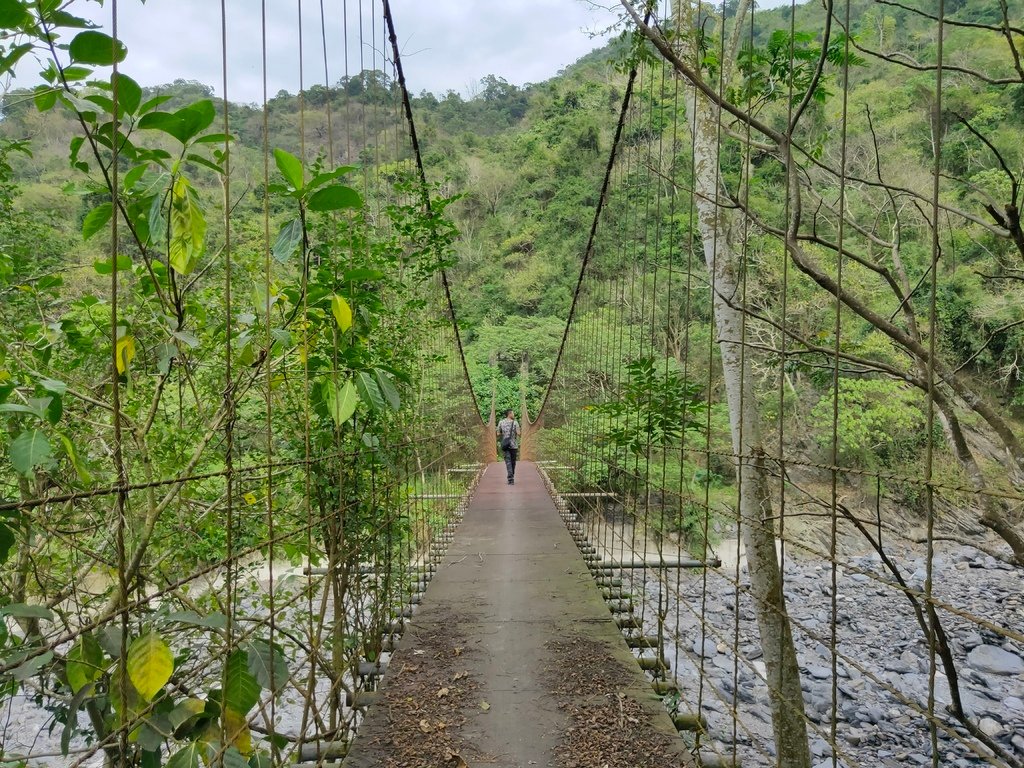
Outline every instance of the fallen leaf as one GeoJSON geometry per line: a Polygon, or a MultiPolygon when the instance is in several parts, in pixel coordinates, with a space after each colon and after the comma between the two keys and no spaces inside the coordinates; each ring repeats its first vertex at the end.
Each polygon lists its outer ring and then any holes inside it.
{"type": "Polygon", "coordinates": [[[426,652],[425,651],[420,649],[414,649],[413,652],[414,655],[422,655],[426,652]]]}
{"type": "Polygon", "coordinates": [[[430,733],[433,729],[430,723],[427,719],[422,719],[419,723],[420,730],[424,733],[430,733]]]}
{"type": "Polygon", "coordinates": [[[453,763],[453,768],[469,768],[468,763],[458,753],[449,753],[446,758],[446,762],[453,763]]]}
{"type": "Polygon", "coordinates": [[[466,677],[467,677],[467,673],[463,671],[458,671],[452,678],[453,682],[455,682],[466,677]]]}
{"type": "Polygon", "coordinates": [[[457,657],[461,655],[462,651],[462,647],[455,647],[454,650],[454,655],[457,657]]]}
{"type": "Polygon", "coordinates": [[[489,710],[491,706],[487,701],[483,700],[480,705],[481,710],[485,711],[489,710]]]}
{"type": "Polygon", "coordinates": [[[436,697],[440,699],[448,695],[449,693],[449,687],[441,687],[437,692],[436,697]]]}

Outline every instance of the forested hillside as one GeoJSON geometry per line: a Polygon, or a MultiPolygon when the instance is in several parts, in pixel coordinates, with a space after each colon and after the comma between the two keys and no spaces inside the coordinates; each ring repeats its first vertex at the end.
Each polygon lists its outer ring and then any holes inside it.
{"type": "MultiPolygon", "coordinates": [[[[655,24],[622,2],[622,35],[545,82],[520,87],[493,73],[471,95],[421,93],[410,98],[421,154],[416,157],[389,52],[359,74],[260,104],[223,104],[210,84],[181,80],[140,88],[124,46],[58,1],[0,0],[0,75],[25,56],[39,60],[41,84],[5,91],[0,110],[0,697],[7,714],[31,699],[61,743],[19,746],[14,764],[27,765],[32,753],[97,755],[106,765],[187,766],[226,764],[261,766],[310,744],[348,742],[360,717],[356,695],[375,683],[495,447],[478,416],[524,404],[524,457],[544,458],[566,523],[611,533],[585,547],[591,564],[608,554],[608,599],[645,605],[637,654],[677,641],[676,658],[695,660],[702,697],[706,657],[718,658],[735,741],[741,662],[752,669],[777,766],[810,768],[809,730],[839,721],[839,629],[858,631],[834,588],[847,564],[884,600],[900,600],[920,646],[907,664],[928,677],[900,700],[925,717],[936,750],[941,727],[983,757],[1021,751],[1008,716],[960,705],[956,656],[942,634],[933,585],[937,541],[971,552],[956,566],[1013,570],[1023,565],[1024,230],[1020,219],[1024,158],[1024,1],[946,0],[941,11],[889,0],[852,0],[829,16],[818,3],[748,14],[750,2],[676,4],[655,24]],[[811,616],[787,608],[801,598],[785,584],[790,549],[800,552],[831,605],[811,616]],[[684,568],[699,572],[701,638],[680,640],[684,568]],[[797,652],[829,663],[809,698],[797,652]],[[735,543],[735,571],[717,570],[719,539],[735,543]],[[712,579],[732,605],[704,611],[712,579]],[[842,548],[878,555],[862,569],[842,548]],[[708,643],[708,627],[732,636],[732,645],[708,643]],[[951,692],[948,713],[936,714],[937,690],[951,692]]],[[[1021,639],[1008,618],[1019,602],[985,613],[972,593],[943,607],[947,627],[985,630],[973,647],[1021,639]]],[[[872,648],[861,681],[888,664],[872,648]]],[[[661,657],[645,668],[668,683],[661,657]]],[[[31,722],[8,731],[36,739],[31,722]]],[[[846,712],[858,725],[885,718],[846,712]]]]}
{"type": "MultiPolygon", "coordinates": [[[[519,88],[492,74],[483,79],[475,96],[422,93],[413,100],[428,176],[441,193],[457,197],[448,210],[459,232],[452,275],[457,310],[476,392],[484,412],[489,409],[492,382],[497,388],[499,408],[518,405],[521,383],[535,409],[552,369],[592,218],[626,81],[627,40],[620,39],[573,64],[552,80],[519,88]]],[[[1024,86],[984,85],[954,70],[948,77],[942,115],[943,168],[957,203],[975,219],[950,221],[939,289],[942,344],[979,389],[1013,420],[1021,413],[1020,358],[1024,348],[1024,316],[1017,296],[1021,241],[992,234],[1016,208],[1020,165],[1018,137],[1024,111],[1024,86]]],[[[14,90],[5,95],[1,130],[10,142],[3,154],[10,166],[6,238],[36,244],[39,265],[66,266],[70,253],[80,268],[100,258],[94,242],[75,244],[81,223],[92,202],[86,189],[64,187],[75,178],[66,150],[77,125],[65,109],[37,112],[31,92],[14,90]]],[[[897,184],[913,185],[930,173],[932,138],[929,115],[933,76],[854,49],[848,96],[852,166],[868,174],[876,165],[897,184]]],[[[394,84],[384,72],[366,71],[327,88],[318,85],[299,96],[281,92],[268,103],[269,145],[314,157],[332,152],[337,162],[358,164],[366,147],[399,146],[398,138],[376,141],[394,110],[394,84]]],[[[845,403],[861,411],[845,429],[848,458],[870,465],[913,458],[921,439],[896,436],[889,427],[900,423],[899,435],[918,434],[924,419],[921,401],[892,392],[884,382],[852,383],[841,393],[845,403]]],[[[747,35],[748,65],[756,61],[779,88],[787,84],[770,66],[780,66],[785,39],[772,33],[795,28],[801,53],[792,83],[809,73],[814,40],[824,21],[820,7],[800,5],[791,20],[789,8],[758,12],[747,35]]],[[[858,0],[850,7],[856,44],[897,52],[907,62],[934,46],[933,24],[920,12],[858,0]]],[[[234,105],[230,119],[238,141],[233,163],[242,185],[235,214],[250,217],[256,230],[262,192],[263,115],[255,105],[234,105]]],[[[789,380],[798,404],[792,417],[812,431],[824,427],[829,373],[813,366],[794,366],[789,380]]],[[[804,123],[811,151],[834,152],[838,131],[837,68],[832,68],[804,123]]],[[[991,51],[992,33],[965,27],[953,30],[947,43],[958,59],[989,67],[985,74],[994,81],[1014,75],[1006,57],[991,51]]],[[[810,286],[790,303],[803,337],[826,339],[831,332],[816,289],[810,286]]],[[[755,155],[751,205],[770,216],[780,178],[755,155]]],[[[178,80],[145,93],[169,97],[165,110],[213,95],[211,86],[178,80]]],[[[921,285],[926,247],[911,225],[901,231],[907,281],[921,285]]],[[[877,332],[865,327],[856,348],[888,363],[899,359],[877,332]]],[[[763,260],[755,291],[769,294],[781,268],[763,260]]],[[[725,173],[740,173],[738,145],[726,145],[725,173]]],[[[707,304],[689,332],[693,340],[709,334],[707,304]]],[[[971,22],[996,23],[1001,17],[995,5],[984,19],[971,10],[971,22]]],[[[760,94],[769,119],[778,120],[778,104],[760,94]]],[[[71,281],[91,281],[86,269],[69,274],[71,281]]],[[[627,146],[652,137],[625,136],[627,146]]],[[[676,225],[675,235],[686,238],[685,226],[676,225]]],[[[965,14],[961,2],[951,12],[965,14]]]]}

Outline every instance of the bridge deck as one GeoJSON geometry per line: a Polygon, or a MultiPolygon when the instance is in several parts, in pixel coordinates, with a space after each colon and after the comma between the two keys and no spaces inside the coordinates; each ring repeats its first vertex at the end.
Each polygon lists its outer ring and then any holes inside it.
{"type": "Polygon", "coordinates": [[[369,710],[344,764],[350,768],[432,766],[589,766],[665,768],[692,764],[663,707],[628,650],[579,553],[562,522],[534,464],[522,462],[514,487],[506,484],[503,464],[488,465],[463,521],[391,663],[378,701],[369,710]]]}

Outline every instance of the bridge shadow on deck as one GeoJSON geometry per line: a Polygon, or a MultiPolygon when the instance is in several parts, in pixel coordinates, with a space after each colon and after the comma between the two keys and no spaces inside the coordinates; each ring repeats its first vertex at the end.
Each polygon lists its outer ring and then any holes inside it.
{"type": "Polygon", "coordinates": [[[370,707],[343,765],[353,768],[376,766],[564,766],[680,766],[693,764],[669,718],[625,644],[576,546],[560,519],[535,464],[522,461],[514,487],[506,484],[503,464],[488,465],[462,522],[391,662],[378,701],[370,707]]]}

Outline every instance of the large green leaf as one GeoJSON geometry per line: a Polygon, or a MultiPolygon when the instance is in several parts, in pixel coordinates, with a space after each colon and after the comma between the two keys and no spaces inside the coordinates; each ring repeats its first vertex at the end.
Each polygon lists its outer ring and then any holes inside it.
{"type": "Polygon", "coordinates": [[[303,230],[301,220],[296,218],[283,225],[272,249],[272,255],[278,262],[285,263],[293,254],[302,241],[303,237],[303,230]]]}
{"type": "Polygon", "coordinates": [[[386,372],[379,369],[374,369],[374,376],[381,392],[393,410],[398,411],[401,407],[401,399],[397,389],[391,379],[390,375],[386,372]]]}
{"type": "Polygon", "coordinates": [[[308,199],[307,208],[312,211],[331,211],[349,208],[359,208],[362,204],[362,198],[356,190],[340,184],[335,184],[318,190],[308,199]]]}
{"type": "Polygon", "coordinates": [[[275,148],[274,153],[275,161],[279,170],[288,183],[296,190],[301,190],[303,186],[304,174],[301,161],[296,157],[283,149],[275,148]]]}
{"type": "Polygon", "coordinates": [[[223,768],[249,768],[249,763],[242,754],[236,747],[232,746],[225,750],[223,757],[223,768]]]}
{"type": "Polygon", "coordinates": [[[87,240],[102,230],[107,223],[111,220],[113,211],[112,203],[107,202],[99,205],[92,209],[84,218],[82,228],[82,233],[83,239],[87,240]]]}
{"type": "Polygon", "coordinates": [[[118,106],[121,114],[134,115],[139,108],[142,99],[143,91],[135,80],[121,73],[112,76],[111,81],[112,90],[116,89],[118,98],[118,106]]]}
{"type": "Polygon", "coordinates": [[[352,326],[353,317],[351,307],[344,297],[335,294],[331,299],[331,309],[340,330],[344,333],[352,326]]]}
{"type": "Polygon", "coordinates": [[[224,707],[244,716],[260,701],[261,687],[257,679],[249,670],[248,654],[242,650],[237,650],[228,657],[225,673],[225,689],[223,693],[224,707]]]}
{"type": "Polygon", "coordinates": [[[354,384],[350,381],[339,387],[335,381],[328,379],[322,383],[321,392],[329,413],[336,425],[340,426],[352,416],[359,402],[359,398],[354,384]]]}
{"type": "Polygon", "coordinates": [[[115,40],[104,33],[92,29],[78,33],[69,45],[69,53],[76,63],[103,66],[108,66],[123,61],[127,54],[127,49],[121,41],[115,40]]]}
{"type": "Polygon", "coordinates": [[[204,251],[207,223],[202,210],[198,204],[195,193],[186,178],[180,175],[175,181],[171,196],[171,237],[169,245],[169,261],[172,268],[181,275],[188,275],[194,270],[204,251]]]}
{"type": "Polygon", "coordinates": [[[385,400],[374,378],[369,372],[363,371],[357,371],[354,378],[360,398],[370,406],[372,410],[378,412],[383,411],[386,407],[385,400]]]}
{"type": "Polygon", "coordinates": [[[182,144],[186,144],[211,125],[216,117],[216,111],[212,101],[205,99],[171,113],[165,112],[151,112],[143,116],[139,121],[139,128],[157,130],[167,133],[175,138],[182,144]]]}
{"type": "Polygon", "coordinates": [[[198,742],[193,742],[170,757],[165,768],[201,768],[201,758],[203,751],[202,745],[198,742]]]}
{"type": "MultiPolygon", "coordinates": [[[[0,56],[0,75],[4,75],[12,70],[21,58],[31,51],[33,47],[27,43],[14,47],[7,51],[5,55],[0,56]]],[[[56,103],[56,95],[52,101],[56,103]]],[[[44,104],[48,99],[44,99],[44,104]]]]}
{"type": "Polygon", "coordinates": [[[52,448],[44,433],[39,430],[29,430],[22,432],[10,445],[10,456],[11,464],[18,473],[24,476],[30,476],[35,468],[48,465],[52,460],[52,448]]]}
{"type": "Polygon", "coordinates": [[[289,670],[281,649],[263,640],[254,640],[247,646],[248,662],[248,668],[263,688],[271,691],[276,694],[284,687],[288,680],[289,670]]]}
{"type": "Polygon", "coordinates": [[[31,605],[23,603],[12,603],[0,607],[0,616],[10,616],[16,618],[33,618],[53,621],[54,617],[52,611],[41,605],[31,605]]]}
{"type": "Polygon", "coordinates": [[[135,640],[130,646],[128,652],[127,669],[130,680],[143,699],[149,701],[160,691],[170,678],[174,668],[173,656],[168,646],[157,633],[151,632],[135,640]]]}
{"type": "Polygon", "coordinates": [[[81,636],[78,642],[68,653],[66,667],[66,675],[73,692],[77,693],[89,684],[99,679],[102,675],[105,669],[103,652],[97,640],[90,633],[81,636]]]}
{"type": "Polygon", "coordinates": [[[9,29],[14,29],[30,19],[25,3],[20,0],[0,0],[0,28],[9,29]]]}

